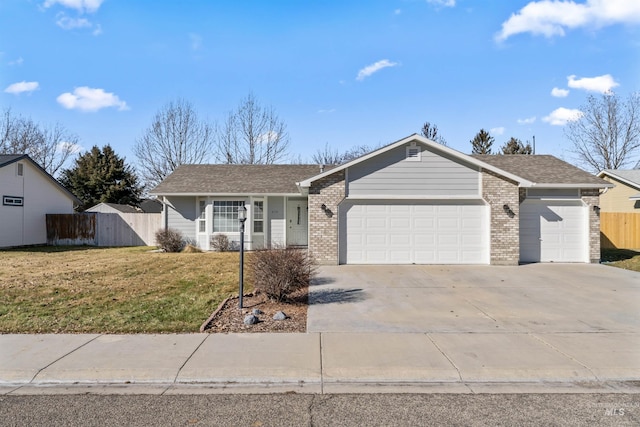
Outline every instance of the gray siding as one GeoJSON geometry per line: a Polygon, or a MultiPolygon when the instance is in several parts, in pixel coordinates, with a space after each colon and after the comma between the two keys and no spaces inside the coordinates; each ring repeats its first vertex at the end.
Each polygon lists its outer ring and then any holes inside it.
{"type": "Polygon", "coordinates": [[[284,197],[268,197],[268,214],[269,230],[270,244],[283,245],[285,242],[285,208],[284,197]]]}
{"type": "Polygon", "coordinates": [[[195,223],[196,217],[196,206],[195,197],[176,197],[166,197],[168,205],[167,204],[168,227],[175,229],[181,232],[185,238],[194,241],[196,237],[195,233],[196,227],[195,223]]]}
{"type": "Polygon", "coordinates": [[[347,188],[348,196],[452,196],[479,195],[479,170],[440,153],[434,153],[422,146],[418,146],[422,151],[420,161],[406,160],[406,146],[402,146],[376,157],[350,167],[347,174],[348,179],[347,188]]]}

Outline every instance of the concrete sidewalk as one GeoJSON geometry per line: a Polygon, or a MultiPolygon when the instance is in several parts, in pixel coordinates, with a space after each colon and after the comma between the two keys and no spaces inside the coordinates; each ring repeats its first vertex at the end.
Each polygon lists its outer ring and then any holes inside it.
{"type": "Polygon", "coordinates": [[[295,334],[200,334],[144,335],[0,335],[0,394],[103,393],[162,394],[298,392],[302,393],[399,392],[490,393],[571,392],[640,393],[640,350],[638,334],[632,333],[363,333],[317,333],[295,334]]]}

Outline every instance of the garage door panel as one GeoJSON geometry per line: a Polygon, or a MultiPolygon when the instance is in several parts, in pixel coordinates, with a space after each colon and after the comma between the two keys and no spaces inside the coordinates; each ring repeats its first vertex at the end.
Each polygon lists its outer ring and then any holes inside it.
{"type": "Polygon", "coordinates": [[[520,257],[522,262],[588,262],[588,236],[587,209],[580,200],[525,200],[520,207],[520,257]]]}
{"type": "Polygon", "coordinates": [[[346,234],[346,239],[342,237],[340,252],[341,262],[368,264],[378,263],[407,264],[413,263],[428,264],[487,264],[489,259],[488,228],[488,208],[483,205],[477,205],[478,201],[468,202],[447,202],[440,204],[433,202],[383,202],[347,201],[340,208],[341,223],[346,225],[346,230],[340,232],[346,234]]]}

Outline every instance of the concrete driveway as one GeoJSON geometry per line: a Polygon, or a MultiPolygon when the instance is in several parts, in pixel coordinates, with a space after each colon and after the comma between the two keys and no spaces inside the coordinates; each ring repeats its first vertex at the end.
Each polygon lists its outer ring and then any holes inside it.
{"type": "Polygon", "coordinates": [[[422,333],[435,332],[498,333],[528,332],[555,333],[595,332],[640,333],[640,273],[600,265],[582,264],[533,264],[516,266],[322,266],[315,282],[310,288],[310,304],[308,312],[308,332],[385,332],[422,333]]]}

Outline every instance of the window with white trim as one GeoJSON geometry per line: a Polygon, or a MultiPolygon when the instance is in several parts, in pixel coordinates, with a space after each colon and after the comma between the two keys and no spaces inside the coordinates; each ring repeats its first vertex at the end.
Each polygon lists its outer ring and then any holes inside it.
{"type": "Polygon", "coordinates": [[[239,232],[238,208],[244,206],[244,201],[213,201],[213,232],[239,232]]]}
{"type": "Polygon", "coordinates": [[[198,229],[199,233],[205,233],[206,231],[206,200],[200,200],[199,203],[199,210],[198,225],[198,229]]]}
{"type": "Polygon", "coordinates": [[[264,233],[264,201],[260,200],[255,200],[253,204],[253,233],[264,233]]]}

